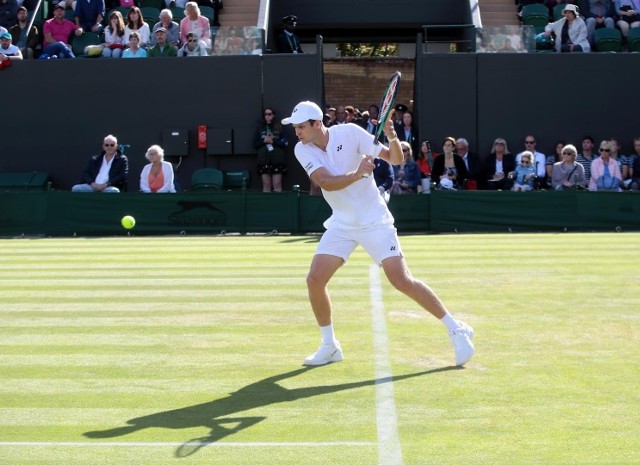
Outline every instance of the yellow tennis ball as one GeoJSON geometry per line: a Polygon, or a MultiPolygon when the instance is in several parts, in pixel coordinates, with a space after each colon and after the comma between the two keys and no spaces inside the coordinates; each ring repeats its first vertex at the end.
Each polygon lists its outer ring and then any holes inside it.
{"type": "Polygon", "coordinates": [[[132,229],[135,225],[135,219],[131,216],[127,215],[122,218],[121,221],[122,226],[126,229],[132,229]]]}

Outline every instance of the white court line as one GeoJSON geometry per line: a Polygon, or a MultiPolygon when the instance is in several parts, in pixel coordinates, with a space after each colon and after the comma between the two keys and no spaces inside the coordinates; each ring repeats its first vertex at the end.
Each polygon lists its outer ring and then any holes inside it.
{"type": "Polygon", "coordinates": [[[359,446],[371,446],[376,443],[370,442],[305,442],[195,442],[197,441],[187,443],[179,442],[16,442],[6,441],[0,443],[0,447],[176,447],[185,446],[208,447],[339,447],[346,446],[350,447],[359,446]]]}
{"type": "Polygon", "coordinates": [[[378,465],[403,465],[402,454],[397,423],[397,415],[394,397],[394,393],[388,348],[388,341],[380,278],[380,268],[376,265],[370,265],[370,295],[371,301],[374,350],[374,369],[376,381],[376,411],[378,438],[378,465]]]}

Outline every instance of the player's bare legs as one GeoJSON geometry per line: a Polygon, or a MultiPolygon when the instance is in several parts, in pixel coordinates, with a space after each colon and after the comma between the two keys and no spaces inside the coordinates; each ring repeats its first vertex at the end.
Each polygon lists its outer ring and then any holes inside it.
{"type": "Polygon", "coordinates": [[[413,277],[410,272],[403,257],[398,256],[386,258],[382,262],[382,267],[390,283],[398,290],[412,299],[438,319],[442,319],[447,314],[447,310],[443,303],[431,289],[427,285],[413,277]]]}
{"type": "Polygon", "coordinates": [[[342,258],[330,255],[322,254],[317,254],[313,258],[307,278],[307,285],[310,302],[315,316],[319,326],[322,327],[332,324],[332,306],[327,287],[329,281],[338,269],[343,265],[344,261],[342,258]]]}
{"type": "Polygon", "coordinates": [[[315,254],[307,278],[308,294],[313,311],[322,334],[323,343],[317,351],[305,359],[303,365],[316,366],[343,360],[343,354],[339,343],[335,338],[332,322],[332,305],[327,286],[331,278],[344,262],[342,258],[336,256],[324,254],[315,254]]]}

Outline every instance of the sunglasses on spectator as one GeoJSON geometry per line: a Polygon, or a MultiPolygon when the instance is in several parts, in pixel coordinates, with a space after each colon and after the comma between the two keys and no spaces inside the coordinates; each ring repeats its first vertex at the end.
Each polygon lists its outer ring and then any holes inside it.
{"type": "Polygon", "coordinates": [[[402,149],[402,152],[405,153],[409,153],[410,150],[408,149],[402,149]]]}
{"type": "Polygon", "coordinates": [[[602,152],[610,152],[610,149],[600,148],[599,151],[602,152]]]}
{"type": "Polygon", "coordinates": [[[265,112],[264,115],[267,116],[271,116],[274,114],[271,112],[265,112]]]}
{"type": "Polygon", "coordinates": [[[505,143],[503,142],[495,142],[494,145],[505,145],[505,143]]]}
{"type": "Polygon", "coordinates": [[[107,147],[113,147],[117,144],[111,143],[105,143],[104,146],[107,147]]]}
{"type": "Polygon", "coordinates": [[[573,153],[571,152],[562,152],[562,156],[563,155],[573,156],[573,153]]]}
{"type": "Polygon", "coordinates": [[[530,162],[529,160],[521,160],[521,164],[523,165],[527,165],[531,163],[530,162]]]}
{"type": "Polygon", "coordinates": [[[190,43],[194,43],[197,41],[194,39],[189,39],[188,42],[190,43]]]}
{"type": "Polygon", "coordinates": [[[525,144],[535,144],[535,141],[525,141],[525,144]]]}

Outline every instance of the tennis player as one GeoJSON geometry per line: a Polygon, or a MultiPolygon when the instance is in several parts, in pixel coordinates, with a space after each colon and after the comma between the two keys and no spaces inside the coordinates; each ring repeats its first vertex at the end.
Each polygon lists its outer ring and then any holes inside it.
{"type": "Polygon", "coordinates": [[[307,278],[309,300],[322,335],[322,343],[318,350],[304,360],[304,365],[317,366],[343,360],[343,352],[334,332],[332,316],[332,305],[327,288],[328,283],[337,270],[344,264],[358,244],[382,267],[390,283],[397,289],[411,298],[443,323],[448,331],[454,349],[456,365],[461,366],[468,362],[474,354],[473,329],[465,323],[455,320],[441,301],[429,287],[412,276],[404,260],[394,223],[394,219],[376,186],[372,174],[375,156],[397,165],[403,161],[403,154],[390,116],[385,123],[384,131],[389,141],[389,148],[374,142],[374,136],[355,124],[336,125],[328,128],[323,125],[323,112],[317,104],[305,100],[294,107],[291,116],[282,120],[282,125],[292,124],[299,141],[295,147],[295,155],[313,182],[320,186],[324,197],[332,209],[332,215],[324,224],[326,230],[317,247],[307,278]]]}

